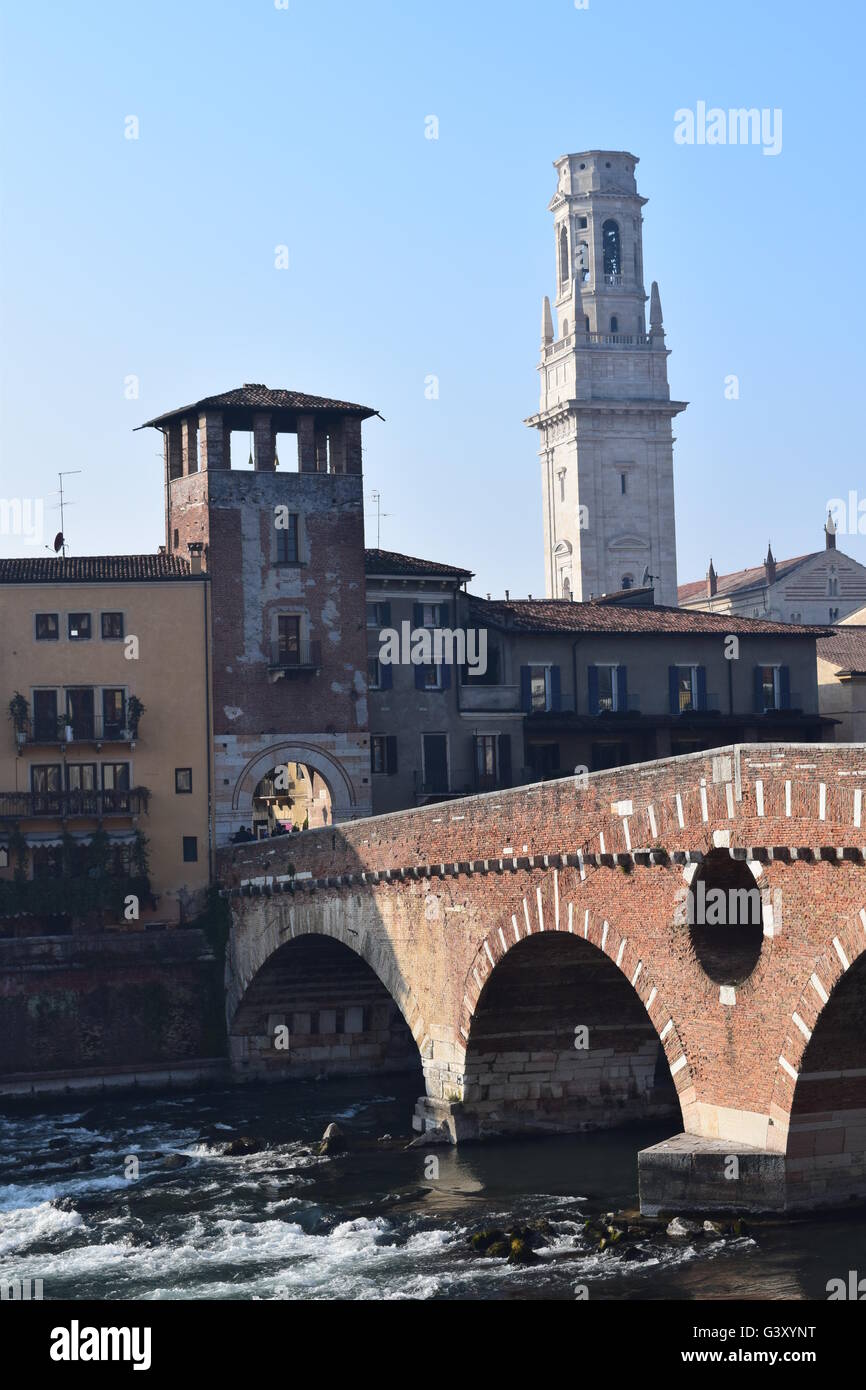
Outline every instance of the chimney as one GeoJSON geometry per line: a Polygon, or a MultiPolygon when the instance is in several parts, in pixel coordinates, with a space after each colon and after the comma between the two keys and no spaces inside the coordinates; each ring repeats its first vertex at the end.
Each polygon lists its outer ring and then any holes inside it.
{"type": "Polygon", "coordinates": [[[717,575],[714,569],[712,558],[711,558],[706,578],[707,582],[707,597],[711,598],[715,596],[717,592],[717,575]]]}
{"type": "Polygon", "coordinates": [[[508,589],[505,589],[505,598],[507,602],[510,598],[510,593],[508,589]]]}
{"type": "Polygon", "coordinates": [[[766,580],[769,585],[774,584],[776,580],[776,563],[772,551],[771,544],[768,543],[768,551],[764,563],[766,580]]]}
{"type": "Polygon", "coordinates": [[[198,575],[202,573],[202,562],[203,542],[189,542],[188,547],[190,558],[190,572],[194,575],[198,575]]]}
{"type": "Polygon", "coordinates": [[[825,546],[826,550],[836,550],[836,526],[831,512],[828,510],[828,517],[824,528],[825,532],[825,546]]]}

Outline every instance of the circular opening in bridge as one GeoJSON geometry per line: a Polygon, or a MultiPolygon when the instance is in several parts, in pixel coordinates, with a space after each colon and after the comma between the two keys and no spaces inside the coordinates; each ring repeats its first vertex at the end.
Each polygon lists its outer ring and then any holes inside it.
{"type": "Polygon", "coordinates": [[[763,943],[763,923],[761,893],[753,875],[744,861],[732,858],[726,849],[709,853],[691,883],[687,900],[687,918],[692,947],[701,966],[710,979],[719,984],[735,985],[748,978],[757,964],[763,943]]]}
{"type": "Polygon", "coordinates": [[[301,763],[288,762],[274,767],[258,783],[253,794],[250,833],[255,840],[332,824],[332,808],[330,790],[319,772],[301,763]]]}

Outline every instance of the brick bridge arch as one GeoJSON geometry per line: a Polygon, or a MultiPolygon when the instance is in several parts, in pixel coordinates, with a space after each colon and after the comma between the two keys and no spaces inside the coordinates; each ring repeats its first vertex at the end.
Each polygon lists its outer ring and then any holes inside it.
{"type": "Polygon", "coordinates": [[[258,784],[274,767],[294,763],[302,764],[318,773],[327,786],[331,800],[332,818],[334,822],[351,819],[356,813],[357,805],[355,790],[351,780],[342,764],[319,747],[300,738],[276,740],[247,761],[238,776],[232,789],[231,806],[233,817],[246,823],[251,813],[253,795],[258,784]]]}
{"type": "MultiPolygon", "coordinates": [[[[339,914],[347,932],[356,931],[394,996],[412,994],[412,1030],[424,1056],[426,1096],[419,1101],[417,1124],[447,1123],[454,1138],[471,1131],[472,1100],[462,1096],[467,1049],[482,989],[517,943],[541,932],[575,934],[613,965],[635,991],[664,1047],[682,1108],[684,1134],[640,1156],[644,1205],[687,1205],[684,1190],[718,1190],[721,1204],[785,1206],[830,1200],[836,1179],[823,1151],[790,1183],[788,1145],[794,1094],[808,1039],[827,1005],[813,985],[817,976],[829,1000],[866,945],[863,796],[866,785],[866,746],[746,745],[470,798],[297,835],[289,848],[278,840],[221,851],[220,872],[234,912],[227,987],[244,977],[236,967],[255,938],[264,943],[268,913],[281,923],[305,901],[313,914],[339,914]],[[764,942],[751,975],[725,984],[709,978],[696,955],[683,909],[689,879],[710,852],[746,861],[761,892],[764,942]],[[720,1182],[718,1167],[729,1154],[738,1154],[744,1178],[736,1189],[720,1182]],[[289,854],[298,872],[292,880],[285,875],[289,854]]],[[[866,1154],[852,1154],[851,1143],[866,1151],[866,1097],[861,1121],[850,1115],[838,1166],[859,1172],[866,1197],[866,1154]]],[[[857,1069],[859,1040],[834,1028],[840,1073],[857,1069]]],[[[839,1128],[838,1116],[819,1121],[839,1128]]]]}

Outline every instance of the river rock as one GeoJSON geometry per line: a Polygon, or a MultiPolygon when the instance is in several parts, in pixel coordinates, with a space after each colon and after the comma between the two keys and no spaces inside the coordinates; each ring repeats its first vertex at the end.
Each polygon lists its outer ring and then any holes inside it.
{"type": "Polygon", "coordinates": [[[259,1138],[247,1135],[242,1135],[231,1140],[222,1148],[222,1155],[231,1157],[248,1155],[262,1151],[266,1146],[265,1141],[259,1138]]]}
{"type": "Polygon", "coordinates": [[[686,1238],[703,1232],[703,1227],[698,1222],[675,1215],[666,1228],[666,1235],[671,1238],[686,1238]]]}
{"type": "Polygon", "coordinates": [[[343,1132],[337,1124],[333,1122],[326,1127],[319,1146],[319,1154],[324,1155],[340,1153],[346,1151],[347,1145],[343,1132]]]}
{"type": "Polygon", "coordinates": [[[162,1157],[160,1166],[165,1169],[174,1170],[185,1166],[189,1161],[188,1157],[177,1153],[171,1153],[162,1157]]]}

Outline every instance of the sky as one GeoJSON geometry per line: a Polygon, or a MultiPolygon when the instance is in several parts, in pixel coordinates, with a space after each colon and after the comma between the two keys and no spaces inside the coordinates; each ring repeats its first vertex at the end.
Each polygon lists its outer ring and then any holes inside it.
{"type": "MultiPolygon", "coordinates": [[[[579,0],[391,0],[167,0],[21,4],[4,0],[0,23],[0,498],[43,499],[45,536],[37,541],[0,524],[0,555],[42,555],[59,525],[57,472],[65,470],[69,554],[153,552],[163,540],[161,435],[134,427],[161,412],[250,381],[366,403],[383,414],[365,425],[365,494],[381,493],[381,546],[475,570],[477,592],[543,593],[542,498],[536,434],[522,422],[537,409],[541,297],[553,293],[552,160],[569,151],[624,148],[639,156],[646,278],[661,285],[672,395],[691,404],[675,422],[676,525],[680,583],[704,576],[711,555],[720,574],[761,561],[771,540],[777,560],[821,548],[827,502],[854,494],[865,515],[848,519],[838,547],[866,563],[866,483],[862,439],[864,308],[861,60],[865,22],[851,3],[796,0],[579,0]],[[678,144],[676,112],[698,106],[781,110],[781,146],[678,144]]],[[[376,545],[375,505],[368,500],[367,544],[376,545]]]]}

